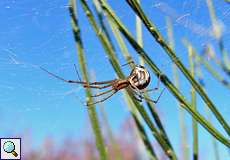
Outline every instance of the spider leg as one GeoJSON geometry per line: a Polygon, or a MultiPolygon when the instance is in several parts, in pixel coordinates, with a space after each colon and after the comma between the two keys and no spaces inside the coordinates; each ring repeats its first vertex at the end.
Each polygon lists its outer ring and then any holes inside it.
{"type": "Polygon", "coordinates": [[[134,93],[133,96],[133,98],[140,102],[142,102],[142,98],[143,99],[138,91],[133,89],[129,87],[128,86],[127,91],[134,93]]]}
{"type": "Polygon", "coordinates": [[[82,81],[79,74],[77,70],[76,64],[74,64],[75,71],[77,75],[79,81],[82,81]]]}
{"type": "Polygon", "coordinates": [[[137,94],[134,94],[133,98],[134,96],[134,100],[135,99],[140,102],[142,102],[143,97],[137,94]],[[136,95],[136,96],[135,97],[135,95],[136,95]],[[138,97],[137,98],[137,96],[138,96],[138,97]]]}
{"type": "Polygon", "coordinates": [[[157,86],[155,88],[146,90],[146,92],[150,92],[155,91],[159,89],[161,79],[161,75],[158,76],[157,86]]]}
{"type": "Polygon", "coordinates": [[[117,80],[115,79],[116,80],[111,80],[99,82],[87,82],[79,81],[71,80],[67,80],[53,73],[52,73],[45,69],[41,67],[39,68],[41,69],[49,74],[54,77],[58,79],[68,83],[74,83],[81,84],[85,85],[83,84],[88,85],[95,85],[108,84],[113,82],[117,80]]]}
{"type": "Polygon", "coordinates": [[[128,62],[120,66],[123,66],[121,67],[128,65],[128,64],[132,64],[135,65],[135,62],[132,60],[128,62]]]}
{"type": "Polygon", "coordinates": [[[114,90],[114,88],[113,88],[111,89],[110,89],[106,91],[90,96],[92,97],[97,97],[108,93],[114,90]]]}
{"type": "Polygon", "coordinates": [[[157,99],[156,100],[152,100],[152,99],[145,97],[147,96],[142,96],[142,98],[148,101],[150,101],[156,104],[159,100],[163,93],[165,89],[165,87],[161,92],[157,99]]]}
{"type": "Polygon", "coordinates": [[[82,87],[87,88],[91,88],[102,89],[107,88],[113,85],[111,84],[103,86],[93,85],[84,84],[84,86],[82,87]]]}
{"type": "Polygon", "coordinates": [[[105,97],[102,99],[98,101],[91,103],[87,103],[86,105],[88,106],[93,105],[99,103],[101,103],[113,96],[117,91],[115,91],[109,95],[106,97],[105,97]]]}

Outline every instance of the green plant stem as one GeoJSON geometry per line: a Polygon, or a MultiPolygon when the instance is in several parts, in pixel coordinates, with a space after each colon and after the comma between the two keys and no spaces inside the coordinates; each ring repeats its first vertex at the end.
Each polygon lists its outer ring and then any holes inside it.
{"type": "MultiPolygon", "coordinates": [[[[113,50],[108,40],[105,36],[103,32],[100,31],[100,29],[97,24],[88,5],[85,0],[81,0],[81,3],[85,13],[90,23],[98,37],[107,54],[114,69],[119,77],[120,78],[126,78],[121,70],[120,66],[113,50]]],[[[172,149],[168,145],[165,141],[164,139],[159,133],[152,122],[150,118],[145,110],[143,106],[141,106],[139,102],[135,99],[134,100],[134,96],[129,90],[128,92],[129,96],[133,98],[132,99],[135,105],[145,121],[151,130],[156,139],[159,143],[166,154],[170,159],[176,159],[176,156],[172,149]]]]}
{"type": "Polygon", "coordinates": [[[230,136],[230,128],[228,124],[219,112],[213,103],[209,98],[202,88],[191,75],[189,72],[176,55],[176,54],[169,46],[163,38],[162,36],[153,24],[147,17],[139,5],[136,0],[127,0],[128,3],[137,15],[139,15],[140,18],[145,25],[148,30],[152,35],[155,39],[165,51],[171,59],[177,66],[182,72],[189,81],[196,91],[197,91],[204,101],[214,114],[229,136],[230,136]]]}
{"type": "Polygon", "coordinates": [[[107,15],[112,19],[117,26],[120,31],[133,47],[137,52],[138,54],[142,56],[145,61],[150,67],[157,77],[161,75],[161,81],[178,100],[181,104],[181,106],[185,109],[211,134],[217,139],[224,144],[229,147],[230,147],[230,141],[226,138],[212,126],[212,124],[208,122],[205,118],[196,111],[193,110],[191,106],[185,99],[178,90],[171,82],[167,77],[167,76],[162,73],[159,69],[153,62],[146,53],[143,49],[144,48],[140,47],[129,32],[123,25],[118,18],[117,18],[112,10],[104,0],[100,0],[101,2],[102,7],[107,15]]]}
{"type": "MultiPolygon", "coordinates": [[[[142,31],[142,23],[138,15],[136,15],[136,38],[138,43],[142,48],[143,46],[142,31]]],[[[140,65],[144,66],[144,61],[140,55],[139,57],[140,65]]],[[[140,0],[137,0],[138,3],[140,3],[140,0]]]]}
{"type": "MultiPolygon", "coordinates": [[[[200,81],[203,82],[203,79],[200,67],[200,62],[197,58],[196,56],[195,59],[195,67],[196,71],[195,73],[200,81]]],[[[212,142],[214,151],[215,159],[217,160],[221,159],[219,157],[218,145],[217,144],[216,138],[215,140],[212,136],[211,140],[212,138],[212,142]]],[[[207,106],[205,104],[205,111],[207,115],[210,122],[211,122],[211,116],[210,111],[209,111],[207,106]]],[[[204,83],[201,83],[201,85],[205,91],[204,83]]],[[[193,50],[194,52],[194,49],[193,50]]]]}
{"type": "MultiPolygon", "coordinates": [[[[181,130],[181,134],[182,148],[182,152],[183,160],[188,160],[189,158],[189,151],[187,139],[187,133],[184,114],[185,114],[183,108],[179,105],[181,104],[177,103],[179,114],[179,123],[181,130]]],[[[173,31],[172,22],[170,18],[168,17],[167,16],[166,21],[167,33],[168,43],[171,48],[174,49],[174,44],[173,31]]],[[[176,87],[179,89],[179,78],[178,74],[177,67],[174,63],[172,63],[173,81],[176,87]]]]}
{"type": "MultiPolygon", "coordinates": [[[[193,133],[193,160],[198,160],[199,155],[198,152],[198,128],[196,120],[193,117],[192,121],[193,133]]],[[[191,45],[190,45],[186,48],[188,48],[188,54],[189,60],[190,72],[193,77],[194,77],[194,69],[193,54],[193,50],[191,45]]],[[[193,87],[192,86],[190,91],[191,93],[191,104],[194,110],[196,110],[196,93],[193,87]]]]}
{"type": "Polygon", "coordinates": [[[115,49],[115,48],[112,42],[111,38],[109,34],[109,31],[108,31],[104,20],[103,19],[104,15],[103,17],[102,8],[101,10],[100,5],[98,1],[99,0],[92,0],[93,2],[93,4],[95,8],[98,18],[102,31],[106,34],[105,35],[110,43],[112,48],[113,48],[114,51],[115,49]]]}
{"type": "Polygon", "coordinates": [[[122,154],[119,146],[116,141],[116,139],[115,139],[111,128],[108,123],[108,119],[104,109],[104,107],[101,103],[100,105],[100,110],[102,117],[102,119],[104,123],[104,125],[107,131],[108,137],[111,143],[113,151],[114,151],[116,156],[115,159],[118,160],[122,160],[122,154]]]}
{"type": "MultiPolygon", "coordinates": [[[[113,23],[111,19],[108,18],[108,20],[110,27],[119,46],[122,52],[122,54],[127,62],[132,62],[133,60],[133,59],[130,54],[121,35],[120,34],[119,30],[117,29],[115,24],[113,23]]],[[[135,65],[134,63],[129,63],[130,68],[132,69],[136,66],[135,65]]]]}
{"type": "MultiPolygon", "coordinates": [[[[80,30],[78,26],[78,22],[76,14],[76,5],[74,0],[70,0],[69,3],[69,10],[71,18],[71,22],[74,36],[76,43],[77,50],[78,56],[79,61],[82,74],[83,78],[84,81],[88,82],[89,80],[87,74],[86,62],[85,61],[83,45],[80,35],[80,30]]],[[[100,158],[101,160],[105,160],[107,159],[107,155],[103,140],[98,121],[97,114],[95,108],[95,106],[90,106],[92,107],[88,107],[88,112],[92,127],[94,132],[96,143],[97,148],[99,152],[100,158]]],[[[94,101],[93,100],[91,96],[91,92],[89,88],[86,88],[86,95],[89,100],[90,103],[94,101]]]]}
{"type": "MultiPolygon", "coordinates": [[[[182,149],[183,156],[183,160],[189,160],[189,149],[188,145],[189,147],[187,140],[187,130],[185,122],[185,112],[183,108],[183,106],[180,106],[181,104],[177,102],[179,113],[179,123],[181,130],[182,149]]],[[[175,87],[178,88],[179,88],[179,81],[177,67],[173,62],[172,66],[173,74],[173,82],[175,83],[175,87]]]]}

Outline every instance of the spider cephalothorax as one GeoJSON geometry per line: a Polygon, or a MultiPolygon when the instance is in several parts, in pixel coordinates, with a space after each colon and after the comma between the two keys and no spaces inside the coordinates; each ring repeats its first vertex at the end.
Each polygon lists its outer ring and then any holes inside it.
{"type": "Polygon", "coordinates": [[[142,66],[141,65],[137,65],[131,72],[129,77],[129,81],[132,88],[135,89],[142,90],[146,88],[149,84],[150,82],[150,78],[151,80],[149,72],[142,66]]]}

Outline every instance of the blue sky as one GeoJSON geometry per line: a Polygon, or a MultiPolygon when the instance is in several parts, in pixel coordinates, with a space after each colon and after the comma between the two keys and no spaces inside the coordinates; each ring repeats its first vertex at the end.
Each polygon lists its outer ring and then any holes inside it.
{"type": "MultiPolygon", "coordinates": [[[[78,64],[76,57],[76,51],[70,23],[70,19],[67,7],[67,1],[59,0],[52,1],[44,0],[37,1],[33,0],[8,1],[0,0],[0,24],[1,28],[0,33],[0,127],[0,137],[23,133],[26,129],[31,129],[32,135],[34,140],[34,144],[40,144],[45,137],[49,136],[53,137],[56,141],[60,141],[64,138],[70,136],[82,137],[87,130],[85,126],[90,127],[86,109],[81,103],[84,99],[84,91],[80,86],[67,84],[52,77],[42,71],[37,67],[42,66],[51,71],[67,79],[76,79],[76,75],[74,69],[74,64],[78,64]]],[[[216,52],[219,53],[216,40],[211,36],[207,32],[211,25],[207,6],[205,2],[198,0],[172,1],[174,0],[156,1],[146,0],[143,6],[146,13],[156,25],[161,33],[166,37],[166,24],[165,17],[170,16],[172,20],[173,24],[175,43],[175,49],[178,55],[186,66],[188,66],[188,60],[186,49],[181,42],[182,37],[189,39],[199,52],[203,49],[204,44],[211,43],[216,48],[216,52]]],[[[95,74],[98,81],[112,79],[116,76],[112,68],[109,63],[105,53],[83,13],[81,8],[78,5],[79,17],[85,49],[88,69],[95,74]]],[[[180,137],[178,115],[178,109],[174,99],[170,93],[166,90],[156,106],[162,116],[162,120],[176,149],[179,153],[179,141],[180,137]]],[[[221,112],[228,122],[230,122],[229,114],[230,96],[229,91],[211,77],[208,72],[204,72],[205,81],[207,88],[208,94],[221,112]]],[[[130,116],[128,109],[122,97],[122,93],[118,93],[104,103],[106,112],[109,118],[109,122],[115,133],[119,132],[119,128],[125,117],[130,116]]],[[[149,34],[145,28],[143,32],[144,47],[158,66],[172,79],[171,66],[171,62],[162,49],[149,34]]],[[[230,53],[229,41],[230,11],[230,5],[220,1],[215,0],[214,4],[217,16],[224,27],[224,40],[226,48],[230,53]]],[[[135,18],[133,13],[127,4],[122,2],[116,4],[113,0],[108,1],[124,23],[135,36],[135,18]]],[[[211,143],[209,134],[200,126],[199,136],[201,140],[200,151],[207,151],[205,147],[209,147],[211,143]]],[[[189,92],[190,86],[186,79],[180,75],[180,86],[185,97],[189,97],[189,92]]],[[[189,134],[191,138],[191,119],[186,112],[186,122],[189,134]]],[[[200,112],[204,115],[204,103],[198,98],[198,107],[200,112]]],[[[223,145],[219,144],[219,148],[223,157],[227,156],[227,150],[223,145]]],[[[221,127],[214,118],[212,118],[216,128],[226,135],[221,127]]],[[[121,63],[125,62],[118,47],[117,54],[121,63]]],[[[151,87],[155,86],[157,79],[153,74],[152,77],[151,87]]],[[[130,46],[128,46],[133,56],[137,59],[135,52],[130,46]]],[[[124,68],[125,73],[129,73],[128,68],[124,68]]],[[[207,155],[211,159],[212,155],[207,155]]]]}

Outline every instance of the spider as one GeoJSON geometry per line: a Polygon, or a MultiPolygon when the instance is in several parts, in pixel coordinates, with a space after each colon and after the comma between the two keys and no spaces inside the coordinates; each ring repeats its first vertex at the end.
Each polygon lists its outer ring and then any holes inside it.
{"type": "Polygon", "coordinates": [[[103,102],[111,97],[120,90],[126,88],[131,89],[132,92],[133,90],[134,98],[139,101],[142,102],[143,99],[150,101],[154,103],[157,103],[161,96],[164,90],[164,88],[161,92],[156,101],[148,98],[144,96],[143,95],[144,92],[148,92],[158,90],[158,89],[160,82],[160,77],[159,75],[157,85],[155,88],[147,90],[146,89],[150,82],[151,78],[149,73],[144,66],[139,65],[135,65],[130,74],[130,75],[123,79],[117,79],[105,81],[97,82],[88,82],[72,80],[67,80],[57,75],[52,73],[45,69],[41,67],[41,69],[49,74],[54,77],[65,82],[70,83],[81,84],[85,88],[92,88],[102,90],[111,87],[111,88],[107,90],[91,96],[93,97],[97,97],[110,93],[109,95],[105,97],[100,100],[90,103],[85,104],[88,106],[103,102]]]}

